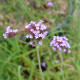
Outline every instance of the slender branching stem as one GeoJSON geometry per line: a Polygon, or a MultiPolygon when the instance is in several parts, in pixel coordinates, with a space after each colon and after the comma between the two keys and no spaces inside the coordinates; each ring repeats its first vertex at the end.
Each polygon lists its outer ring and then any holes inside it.
{"type": "MultiPolygon", "coordinates": [[[[36,41],[36,44],[31,46],[36,47],[37,52],[37,56],[38,60],[39,68],[42,78],[42,80],[44,80],[44,77],[42,72],[40,59],[39,51],[38,46],[36,41]]],[[[30,44],[28,43],[23,41],[15,37],[17,40],[25,44],[30,44]]]]}
{"type": "Polygon", "coordinates": [[[42,78],[42,80],[44,80],[44,78],[41,67],[40,57],[39,53],[38,44],[36,47],[37,52],[37,56],[38,60],[39,68],[42,78]]]}
{"type": "MultiPolygon", "coordinates": [[[[15,37],[15,39],[21,42],[22,43],[31,45],[29,44],[29,43],[19,39],[15,37]]],[[[32,45],[34,47],[36,47],[36,45],[32,45]]]]}
{"type": "Polygon", "coordinates": [[[63,68],[64,63],[62,53],[58,54],[60,55],[61,61],[61,68],[62,76],[62,80],[65,80],[63,68]]]}

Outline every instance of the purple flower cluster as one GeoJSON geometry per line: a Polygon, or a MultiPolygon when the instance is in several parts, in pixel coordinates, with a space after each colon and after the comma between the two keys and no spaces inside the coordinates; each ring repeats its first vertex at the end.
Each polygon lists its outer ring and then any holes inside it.
{"type": "Polygon", "coordinates": [[[44,67],[46,67],[46,63],[44,62],[43,61],[41,65],[44,67]]]}
{"type": "Polygon", "coordinates": [[[6,29],[6,31],[3,35],[5,39],[7,38],[11,38],[15,36],[17,34],[18,30],[17,29],[13,30],[9,28],[11,27],[9,25],[6,29]]]}
{"type": "Polygon", "coordinates": [[[28,30],[29,34],[26,35],[26,38],[30,38],[31,40],[30,45],[33,45],[33,41],[36,40],[37,40],[39,44],[42,44],[42,41],[41,40],[45,38],[45,37],[48,33],[48,31],[46,31],[47,26],[42,24],[43,21],[41,20],[36,24],[37,23],[33,21],[29,22],[31,23],[27,25],[24,27],[28,30]]]}
{"type": "Polygon", "coordinates": [[[57,49],[61,52],[66,52],[70,53],[72,51],[69,50],[70,46],[68,42],[68,39],[65,37],[54,36],[52,41],[50,42],[50,46],[52,46],[52,48],[55,52],[57,49]]]}
{"type": "Polygon", "coordinates": [[[53,7],[53,3],[52,2],[48,2],[48,4],[46,4],[50,7],[53,7]]]}

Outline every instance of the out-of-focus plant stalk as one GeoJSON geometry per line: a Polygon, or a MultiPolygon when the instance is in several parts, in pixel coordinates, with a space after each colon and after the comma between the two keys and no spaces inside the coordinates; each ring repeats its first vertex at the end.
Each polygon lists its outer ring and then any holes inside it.
{"type": "MultiPolygon", "coordinates": [[[[38,61],[39,68],[42,79],[43,80],[44,80],[43,71],[42,73],[41,65],[39,52],[38,45],[36,45],[36,48],[38,61]]],[[[37,43],[36,42],[36,44],[37,44],[37,43]]]]}
{"type": "Polygon", "coordinates": [[[61,60],[61,68],[60,69],[62,73],[62,80],[65,80],[63,68],[64,63],[62,53],[60,51],[59,55],[61,60]]]}

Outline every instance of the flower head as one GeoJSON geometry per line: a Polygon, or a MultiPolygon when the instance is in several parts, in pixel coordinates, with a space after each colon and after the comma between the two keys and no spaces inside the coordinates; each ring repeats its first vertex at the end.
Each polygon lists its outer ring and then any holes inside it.
{"type": "Polygon", "coordinates": [[[41,20],[36,24],[37,23],[33,21],[29,22],[31,23],[25,26],[26,30],[30,33],[28,34],[27,34],[26,38],[30,38],[32,42],[33,41],[35,40],[40,44],[42,44],[42,41],[41,40],[45,38],[45,37],[48,33],[48,31],[46,31],[47,26],[42,24],[43,21],[41,20]]]}
{"type": "Polygon", "coordinates": [[[70,53],[72,51],[69,50],[70,46],[68,42],[68,39],[65,37],[54,36],[52,41],[50,42],[50,46],[52,46],[52,48],[55,52],[57,49],[61,52],[64,51],[62,52],[66,52],[70,53]]]}
{"type": "Polygon", "coordinates": [[[6,29],[6,31],[3,35],[5,39],[8,38],[14,37],[17,33],[19,31],[17,29],[13,30],[9,28],[11,27],[9,25],[6,29]]]}
{"type": "Polygon", "coordinates": [[[44,62],[43,61],[41,65],[44,67],[46,67],[46,63],[44,62]]]}
{"type": "Polygon", "coordinates": [[[53,3],[52,2],[48,2],[48,4],[46,4],[50,7],[53,7],[53,3]]]}
{"type": "Polygon", "coordinates": [[[33,42],[31,40],[30,45],[33,45],[33,42]]]}

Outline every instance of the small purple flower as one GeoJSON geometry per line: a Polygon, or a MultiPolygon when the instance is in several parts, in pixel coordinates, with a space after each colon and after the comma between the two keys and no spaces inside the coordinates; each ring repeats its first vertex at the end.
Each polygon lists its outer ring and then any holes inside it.
{"type": "Polygon", "coordinates": [[[14,30],[12,31],[16,33],[18,32],[18,29],[16,29],[14,30]]]}
{"type": "Polygon", "coordinates": [[[46,32],[42,33],[46,36],[48,33],[48,31],[44,31],[46,32]]]}
{"type": "Polygon", "coordinates": [[[50,7],[53,7],[53,3],[52,2],[48,2],[48,4],[46,4],[50,7]]]}
{"type": "Polygon", "coordinates": [[[41,28],[41,30],[46,30],[47,26],[46,25],[42,25],[41,28]]]}
{"type": "Polygon", "coordinates": [[[8,37],[8,36],[5,32],[3,35],[5,39],[8,37]]]}
{"type": "Polygon", "coordinates": [[[29,22],[31,23],[25,26],[26,30],[30,33],[26,35],[26,38],[30,38],[32,41],[36,41],[35,40],[40,44],[42,44],[41,40],[45,38],[48,33],[48,31],[46,31],[47,26],[42,24],[43,21],[41,20],[37,23],[33,21],[29,22]]]}
{"type": "Polygon", "coordinates": [[[66,52],[66,49],[63,49],[64,52],[66,52]]]}
{"type": "Polygon", "coordinates": [[[26,38],[29,38],[29,34],[28,35],[27,33],[26,38]]]}
{"type": "Polygon", "coordinates": [[[42,41],[38,41],[39,44],[42,45],[42,41]]]}
{"type": "Polygon", "coordinates": [[[9,25],[6,29],[6,31],[3,35],[5,39],[8,38],[10,38],[15,37],[18,31],[17,29],[13,30],[9,28],[11,27],[9,25]]]}
{"type": "Polygon", "coordinates": [[[44,62],[42,62],[42,66],[45,67],[46,67],[46,63],[44,62]]]}
{"type": "Polygon", "coordinates": [[[54,47],[51,48],[55,51],[56,51],[56,48],[54,47]]]}
{"type": "Polygon", "coordinates": [[[68,49],[68,53],[71,53],[70,49],[69,51],[68,49]]]}
{"type": "Polygon", "coordinates": [[[58,51],[62,51],[62,48],[61,47],[57,48],[60,50],[58,51]]]}
{"type": "Polygon", "coordinates": [[[29,38],[33,38],[33,34],[32,36],[30,33],[29,38]]]}
{"type": "Polygon", "coordinates": [[[33,45],[33,42],[30,42],[30,45],[33,45]]]}
{"type": "Polygon", "coordinates": [[[27,34],[26,38],[32,38],[34,37],[30,34],[27,34]]]}
{"type": "Polygon", "coordinates": [[[29,28],[29,25],[26,25],[25,28],[29,28]]]}
{"type": "Polygon", "coordinates": [[[54,51],[59,50],[61,52],[66,52],[71,53],[70,49],[69,51],[70,46],[68,42],[68,39],[65,37],[54,36],[52,41],[50,42],[50,46],[52,46],[52,48],[54,51]]]}

